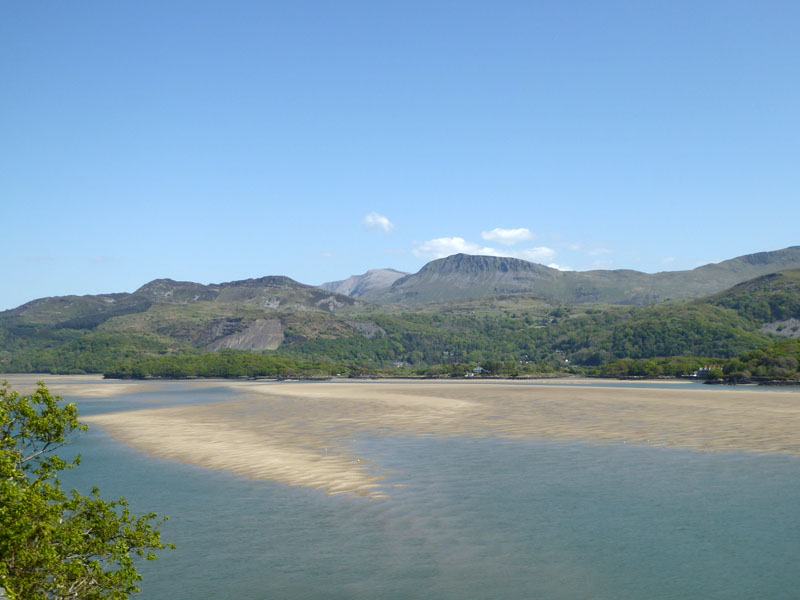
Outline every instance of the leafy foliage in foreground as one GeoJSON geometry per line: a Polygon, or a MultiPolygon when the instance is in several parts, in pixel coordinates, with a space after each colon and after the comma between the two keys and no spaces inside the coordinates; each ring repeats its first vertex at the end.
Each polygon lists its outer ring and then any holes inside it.
{"type": "Polygon", "coordinates": [[[162,542],[155,514],[133,515],[124,499],[109,502],[102,499],[96,488],[86,497],[74,490],[69,494],[62,490],[58,474],[79,464],[79,458],[70,464],[52,453],[68,441],[70,434],[87,429],[78,422],[76,405],[59,406],[60,398],[52,396],[42,383],[31,396],[21,396],[4,384],[0,388],[0,583],[13,600],[121,600],[140,590],[136,584],[141,578],[135,567],[135,557],[156,558],[154,551],[174,546],[162,542]]]}

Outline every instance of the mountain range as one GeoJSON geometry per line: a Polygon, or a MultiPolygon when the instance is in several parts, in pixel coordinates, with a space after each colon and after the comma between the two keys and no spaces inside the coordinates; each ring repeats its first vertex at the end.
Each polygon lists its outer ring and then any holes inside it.
{"type": "Polygon", "coordinates": [[[728,356],[766,343],[771,336],[797,332],[800,315],[799,287],[800,245],[784,249],[747,255],[690,270],[650,274],[629,270],[564,272],[520,259],[459,254],[429,262],[416,274],[382,269],[313,287],[283,276],[270,276],[208,285],[156,278],[133,292],[42,298],[0,313],[0,371],[98,372],[122,361],[143,357],[229,350],[282,352],[288,355],[374,365],[477,361],[500,355],[515,361],[550,361],[554,353],[580,364],[604,364],[615,358],[678,355],[728,356]],[[698,304],[686,304],[687,299],[702,297],[698,304]]]}
{"type": "MultiPolygon", "coordinates": [[[[383,285],[373,284],[353,295],[344,286],[336,290],[373,303],[411,305],[435,302],[450,302],[512,294],[530,294],[550,301],[568,304],[598,303],[642,306],[670,299],[693,298],[713,294],[745,280],[776,271],[800,267],[800,245],[780,250],[747,255],[685,271],[668,271],[652,274],[631,270],[562,271],[542,265],[515,258],[458,254],[429,262],[419,272],[399,277],[389,284],[390,278],[382,279],[383,285]]],[[[348,281],[368,276],[370,272],[362,276],[353,276],[348,281]]],[[[336,289],[327,284],[322,285],[327,289],[336,289]]]]}

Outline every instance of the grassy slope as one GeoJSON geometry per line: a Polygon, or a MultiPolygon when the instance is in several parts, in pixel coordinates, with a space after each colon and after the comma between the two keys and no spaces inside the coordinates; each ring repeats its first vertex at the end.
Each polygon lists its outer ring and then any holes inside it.
{"type": "Polygon", "coordinates": [[[642,358],[676,356],[734,357],[769,344],[773,339],[758,331],[763,322],[800,315],[800,269],[757,278],[707,299],[666,303],[642,308],[557,306],[530,295],[512,295],[419,307],[348,307],[347,315],[305,310],[283,311],[245,303],[228,304],[217,301],[154,303],[123,294],[113,298],[77,297],[40,301],[0,314],[0,371],[102,371],[115,361],[200,351],[214,338],[244,329],[258,318],[280,319],[286,340],[278,352],[285,356],[377,367],[391,366],[396,362],[422,365],[484,362],[488,360],[557,365],[572,364],[599,366],[619,358],[642,358]]]}

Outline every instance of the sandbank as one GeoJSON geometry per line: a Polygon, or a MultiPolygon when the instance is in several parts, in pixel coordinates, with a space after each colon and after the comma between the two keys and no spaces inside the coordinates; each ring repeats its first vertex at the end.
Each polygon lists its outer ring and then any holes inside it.
{"type": "Polygon", "coordinates": [[[0,374],[0,381],[6,381],[11,385],[13,390],[23,394],[28,394],[34,392],[40,380],[44,382],[51,394],[68,397],[68,399],[104,399],[117,396],[157,391],[167,386],[178,384],[187,387],[203,388],[218,387],[231,387],[231,380],[224,379],[150,380],[125,380],[105,379],[100,374],[76,375],[29,374],[0,374]]]}
{"type": "Polygon", "coordinates": [[[208,468],[231,471],[246,476],[323,490],[329,493],[349,493],[373,498],[383,496],[380,469],[366,456],[359,455],[357,438],[386,436],[499,438],[523,440],[547,440],[674,447],[708,452],[741,451],[760,453],[800,454],[800,391],[707,389],[689,388],[580,387],[541,379],[535,383],[459,382],[340,382],[324,383],[228,382],[224,384],[241,394],[229,402],[109,413],[84,419],[107,430],[116,439],[153,455],[208,468]]]}
{"type": "Polygon", "coordinates": [[[8,381],[14,390],[22,394],[29,394],[36,390],[39,381],[45,382],[49,391],[55,395],[85,398],[104,398],[128,394],[132,394],[154,389],[154,382],[124,382],[104,380],[102,375],[62,375],[40,374],[0,374],[0,381],[8,381]]]}

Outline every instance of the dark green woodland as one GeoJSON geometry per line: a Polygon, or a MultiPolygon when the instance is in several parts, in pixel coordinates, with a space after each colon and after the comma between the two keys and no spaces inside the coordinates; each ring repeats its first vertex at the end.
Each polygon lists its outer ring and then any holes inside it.
{"type": "Polygon", "coordinates": [[[429,263],[418,274],[391,277],[383,288],[360,287],[357,295],[350,296],[278,276],[208,285],[159,279],[131,293],[43,298],[0,314],[0,372],[97,373],[123,378],[172,377],[324,378],[335,376],[539,376],[566,373],[612,377],[677,377],[712,364],[711,377],[732,382],[797,379],[800,330],[800,268],[782,269],[785,265],[800,267],[800,247],[751,255],[688,271],[647,274],[630,271],[598,271],[568,274],[516,259],[459,255],[429,263]]]}

